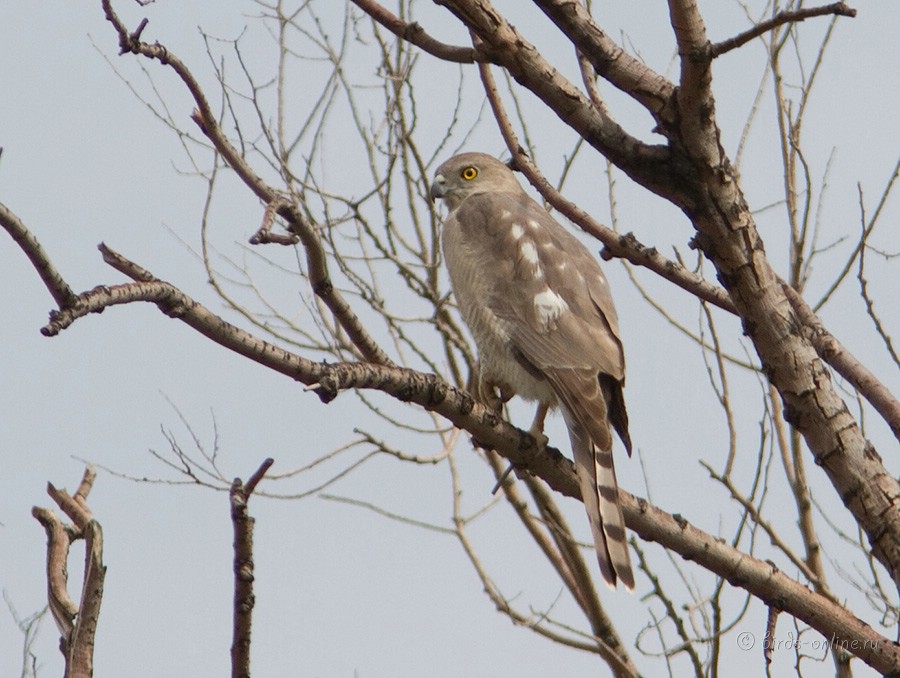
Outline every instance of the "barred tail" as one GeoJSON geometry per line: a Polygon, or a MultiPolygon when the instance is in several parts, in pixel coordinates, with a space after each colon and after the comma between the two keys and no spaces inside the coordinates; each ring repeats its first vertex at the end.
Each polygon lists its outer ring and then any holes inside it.
{"type": "Polygon", "coordinates": [[[618,487],[611,449],[603,450],[591,442],[586,430],[562,408],[569,431],[577,474],[594,541],[601,573],[607,584],[614,589],[618,580],[630,591],[634,591],[635,583],[626,536],[624,518],[618,498],[618,487]]]}

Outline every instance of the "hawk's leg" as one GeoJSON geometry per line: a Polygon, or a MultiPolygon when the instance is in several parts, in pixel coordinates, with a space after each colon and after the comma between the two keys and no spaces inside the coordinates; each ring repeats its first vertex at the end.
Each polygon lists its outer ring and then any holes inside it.
{"type": "MultiPolygon", "coordinates": [[[[550,407],[549,403],[540,402],[537,409],[533,422],[528,432],[534,439],[539,448],[543,448],[548,444],[549,440],[543,432],[545,420],[550,407]]],[[[499,477],[492,491],[492,495],[496,493],[510,474],[515,468],[515,464],[511,463],[499,477]]]]}
{"type": "Polygon", "coordinates": [[[547,445],[549,440],[543,432],[546,416],[550,408],[550,404],[545,402],[539,402],[533,422],[529,430],[529,434],[534,438],[539,447],[543,447],[547,445]]]}

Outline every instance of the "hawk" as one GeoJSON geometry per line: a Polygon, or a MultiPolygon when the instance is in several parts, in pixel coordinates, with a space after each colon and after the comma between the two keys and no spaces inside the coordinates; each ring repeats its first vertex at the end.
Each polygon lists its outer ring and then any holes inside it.
{"type": "Polygon", "coordinates": [[[453,157],[438,168],[430,192],[432,200],[443,199],[449,209],[442,231],[443,254],[459,309],[477,344],[480,369],[479,394],[493,396],[497,388],[503,401],[515,395],[540,403],[532,432],[540,436],[546,410],[559,406],[569,433],[579,484],[590,523],[602,576],[612,589],[619,580],[629,591],[635,588],[613,460],[611,428],[615,430],[631,455],[631,444],[623,395],[625,364],[617,316],[607,281],[595,257],[525,192],[509,167],[493,157],[482,153],[465,153],[453,157]]]}

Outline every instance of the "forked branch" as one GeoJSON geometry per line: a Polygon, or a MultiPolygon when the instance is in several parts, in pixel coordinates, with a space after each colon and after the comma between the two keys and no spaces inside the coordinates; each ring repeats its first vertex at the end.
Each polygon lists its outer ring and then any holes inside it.
{"type": "Polygon", "coordinates": [[[48,483],[47,493],[74,524],[64,524],[52,510],[34,506],[31,513],[45,528],[48,540],[47,574],[49,607],[61,634],[60,648],[65,658],[65,677],[70,678],[90,678],[93,674],[93,659],[96,631],[103,594],[106,567],[103,563],[103,542],[101,526],[94,518],[86,502],[95,478],[94,470],[87,467],[77,492],[72,496],[48,483]],[[72,543],[82,537],[86,542],[86,550],[83,583],[80,602],[77,606],[67,591],[68,575],[67,561],[72,543]]]}

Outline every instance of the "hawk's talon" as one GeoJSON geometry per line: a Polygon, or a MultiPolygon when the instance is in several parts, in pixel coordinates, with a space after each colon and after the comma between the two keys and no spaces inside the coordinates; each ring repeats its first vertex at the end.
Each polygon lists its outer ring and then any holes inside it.
{"type": "Polygon", "coordinates": [[[479,376],[476,388],[476,398],[489,409],[493,412],[500,414],[505,404],[513,397],[514,393],[508,386],[495,384],[486,380],[479,376]]]}
{"type": "Polygon", "coordinates": [[[549,443],[549,439],[543,432],[539,430],[534,430],[532,429],[528,431],[529,435],[533,438],[535,445],[538,449],[544,449],[549,443]]]}

